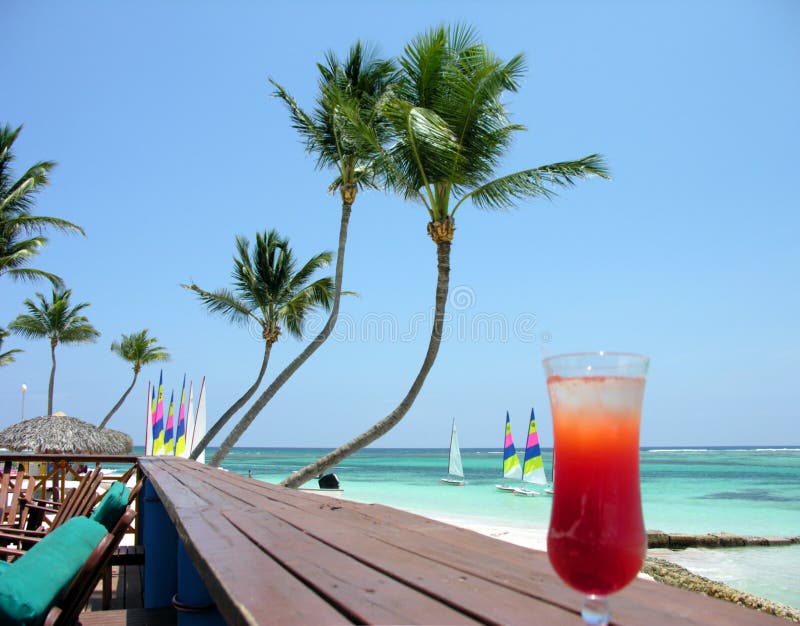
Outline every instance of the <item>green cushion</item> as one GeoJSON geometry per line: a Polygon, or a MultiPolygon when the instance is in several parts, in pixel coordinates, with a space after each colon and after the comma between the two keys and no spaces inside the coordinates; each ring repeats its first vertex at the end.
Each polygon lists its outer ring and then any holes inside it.
{"type": "Polygon", "coordinates": [[[17,624],[27,626],[37,626],[42,623],[48,611],[60,598],[93,550],[108,532],[103,525],[84,517],[77,517],[69,520],[46,535],[26,553],[8,566],[0,569],[0,624],[17,624]]]}
{"type": "Polygon", "coordinates": [[[122,482],[116,481],[111,486],[101,500],[91,515],[91,519],[101,524],[110,532],[114,527],[126,509],[129,497],[129,490],[122,482]]]}

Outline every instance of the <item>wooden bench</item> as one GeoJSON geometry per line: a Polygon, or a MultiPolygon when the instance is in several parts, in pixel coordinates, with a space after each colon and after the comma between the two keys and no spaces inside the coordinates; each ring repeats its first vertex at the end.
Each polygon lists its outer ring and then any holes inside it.
{"type": "MultiPolygon", "coordinates": [[[[190,559],[225,621],[230,624],[349,624],[353,623],[454,624],[578,624],[582,597],[562,583],[552,569],[545,554],[385,506],[362,504],[282,488],[174,457],[140,458],[141,468],[156,491],[190,559]]],[[[782,624],[783,620],[724,602],[645,580],[637,580],[611,599],[614,624],[698,624],[731,625],[782,624]]]]}

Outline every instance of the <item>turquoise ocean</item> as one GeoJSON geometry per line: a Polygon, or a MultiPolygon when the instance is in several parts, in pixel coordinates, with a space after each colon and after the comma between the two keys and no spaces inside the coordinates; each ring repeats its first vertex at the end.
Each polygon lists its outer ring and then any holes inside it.
{"type": "MultiPolygon", "coordinates": [[[[640,453],[643,506],[646,528],[674,532],[702,533],[723,532],[765,536],[800,536],[800,447],[755,448],[645,448],[640,453]]],[[[547,530],[552,500],[546,496],[523,498],[494,489],[502,480],[502,451],[486,449],[462,449],[462,457],[467,484],[463,488],[443,486],[437,481],[446,475],[447,449],[391,449],[369,448],[359,452],[333,469],[342,483],[344,499],[383,504],[428,516],[490,526],[547,530]]],[[[800,608],[800,544],[786,547],[758,547],[710,550],[696,549],[669,552],[669,559],[701,575],[766,598],[800,608]]],[[[224,469],[274,484],[328,451],[321,449],[260,448],[235,448],[223,463],[224,469]]],[[[552,465],[552,451],[542,451],[549,477],[552,465]]],[[[666,551],[652,551],[655,556],[664,556],[666,551]]]]}

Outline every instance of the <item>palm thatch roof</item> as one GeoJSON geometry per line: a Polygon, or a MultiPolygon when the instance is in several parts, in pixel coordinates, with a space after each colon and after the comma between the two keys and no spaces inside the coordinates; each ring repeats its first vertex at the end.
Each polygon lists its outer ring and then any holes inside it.
{"type": "Polygon", "coordinates": [[[130,436],[122,432],[105,428],[101,430],[94,425],[70,416],[56,414],[48,416],[42,416],[20,422],[8,427],[0,432],[0,447],[15,451],[30,451],[41,454],[53,453],[72,454],[105,454],[112,455],[127,454],[132,451],[133,441],[130,436]]]}

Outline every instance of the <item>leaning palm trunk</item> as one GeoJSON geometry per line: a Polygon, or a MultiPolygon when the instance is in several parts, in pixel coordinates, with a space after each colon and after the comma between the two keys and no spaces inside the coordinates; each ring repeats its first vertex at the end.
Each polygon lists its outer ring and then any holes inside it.
{"type": "Polygon", "coordinates": [[[47,415],[52,415],[53,413],[54,377],[55,379],[56,366],[55,347],[56,349],[57,342],[51,340],[51,354],[52,366],[49,380],[48,397],[48,404],[47,415]]]}
{"type": "Polygon", "coordinates": [[[334,292],[333,303],[329,317],[324,327],[314,340],[287,366],[280,373],[264,392],[259,397],[241,419],[223,442],[211,460],[210,465],[214,467],[218,467],[243,434],[261,411],[283,385],[326,340],[330,335],[337,321],[342,287],[343,266],[351,208],[356,196],[357,189],[356,184],[352,183],[341,186],[342,208],[334,285],[334,292]]]}
{"type": "Polygon", "coordinates": [[[281,482],[283,486],[295,488],[303,484],[384,435],[403,419],[421,390],[427,376],[435,361],[441,341],[446,302],[449,288],[450,258],[452,231],[452,220],[444,220],[449,231],[449,238],[438,239],[435,232],[441,221],[429,224],[428,230],[436,242],[437,250],[438,273],[435,297],[435,311],[432,329],[427,351],[421,368],[406,395],[395,409],[387,416],[360,435],[309,465],[294,473],[281,482]]]}
{"type": "Polygon", "coordinates": [[[231,418],[253,395],[257,390],[261,383],[264,375],[266,371],[272,346],[271,342],[267,341],[260,371],[258,377],[254,383],[213,425],[206,433],[201,440],[195,447],[189,458],[196,461],[211,441],[228,422],[231,418]]]}
{"type": "Polygon", "coordinates": [[[131,385],[128,387],[119,400],[104,418],[98,427],[100,429],[104,428],[110,419],[115,413],[122,405],[125,401],[127,397],[134,387],[136,383],[138,376],[138,371],[135,371],[133,379],[131,385]]]}

